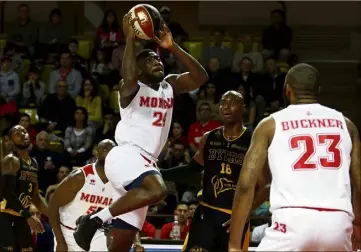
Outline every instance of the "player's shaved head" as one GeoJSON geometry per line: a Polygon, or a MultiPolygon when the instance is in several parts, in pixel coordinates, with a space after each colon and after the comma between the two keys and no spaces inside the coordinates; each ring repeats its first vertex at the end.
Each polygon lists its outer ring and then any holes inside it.
{"type": "Polygon", "coordinates": [[[110,147],[115,147],[116,145],[112,140],[108,139],[103,139],[105,140],[100,141],[97,146],[97,147],[102,148],[109,146],[110,147]]]}
{"type": "Polygon", "coordinates": [[[117,146],[116,145],[112,140],[108,139],[103,139],[105,140],[100,141],[96,147],[95,150],[95,155],[100,162],[103,163],[107,155],[113,147],[117,146]]]}
{"type": "Polygon", "coordinates": [[[227,97],[233,99],[231,100],[236,100],[240,102],[243,106],[244,102],[244,99],[241,93],[240,93],[236,91],[230,90],[232,91],[227,91],[227,92],[223,94],[221,99],[225,99],[227,97]]]}
{"type": "Polygon", "coordinates": [[[320,75],[317,69],[310,65],[305,63],[300,63],[291,68],[287,74],[285,82],[290,86],[293,92],[296,97],[315,96],[319,93],[320,85],[319,81],[320,75]]]}

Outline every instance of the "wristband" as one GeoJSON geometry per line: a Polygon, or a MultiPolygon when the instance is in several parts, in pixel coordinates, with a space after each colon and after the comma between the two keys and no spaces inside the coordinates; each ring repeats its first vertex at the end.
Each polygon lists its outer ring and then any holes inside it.
{"type": "Polygon", "coordinates": [[[26,219],[30,218],[32,216],[29,211],[24,209],[25,210],[21,210],[20,213],[20,215],[26,219]]]}

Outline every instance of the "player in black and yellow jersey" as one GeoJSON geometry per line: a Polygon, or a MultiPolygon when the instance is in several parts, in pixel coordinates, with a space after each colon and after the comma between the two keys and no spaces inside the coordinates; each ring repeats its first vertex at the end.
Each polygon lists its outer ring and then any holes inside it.
{"type": "Polygon", "coordinates": [[[34,159],[30,158],[28,149],[30,145],[30,138],[28,133],[24,127],[17,125],[12,128],[9,132],[9,137],[12,142],[13,148],[12,152],[4,157],[1,163],[1,167],[0,196],[2,194],[0,216],[0,226],[2,231],[0,237],[0,251],[15,251],[24,252],[33,251],[33,244],[32,240],[31,229],[37,232],[43,232],[44,229],[39,219],[30,215],[29,209],[32,202],[43,214],[47,215],[47,206],[44,199],[39,195],[37,178],[38,168],[37,164],[34,159]]]}
{"type": "MultiPolygon", "coordinates": [[[[228,246],[229,234],[224,223],[230,220],[233,199],[237,183],[242,166],[244,157],[250,145],[252,133],[244,127],[242,119],[244,104],[243,96],[239,93],[234,91],[229,91],[222,96],[220,103],[220,113],[224,121],[224,126],[218,128],[205,134],[200,143],[199,149],[191,162],[188,166],[172,168],[167,170],[161,170],[164,180],[182,181],[179,179],[186,176],[188,181],[195,176],[190,176],[184,173],[189,171],[203,171],[203,181],[201,201],[194,215],[189,234],[184,244],[183,251],[191,252],[200,251],[216,252],[223,251],[228,251],[228,246]]],[[[250,235],[249,228],[243,238],[243,246],[244,252],[248,250],[250,235]]]]}

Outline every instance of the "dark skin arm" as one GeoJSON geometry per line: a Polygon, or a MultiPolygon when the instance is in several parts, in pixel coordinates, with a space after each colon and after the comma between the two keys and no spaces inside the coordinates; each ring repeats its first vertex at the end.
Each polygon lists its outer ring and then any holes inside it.
{"type": "Polygon", "coordinates": [[[246,155],[238,182],[233,202],[231,224],[231,230],[229,244],[229,251],[241,251],[241,244],[242,234],[250,212],[254,198],[256,184],[266,166],[268,153],[268,148],[273,136],[275,127],[273,118],[266,118],[258,125],[254,132],[249,150],[246,155]]]}
{"type": "Polygon", "coordinates": [[[46,216],[49,217],[48,206],[46,201],[44,197],[41,196],[39,191],[38,184],[37,182],[34,189],[34,193],[32,198],[32,202],[37,208],[42,213],[46,216]]]}
{"type": "Polygon", "coordinates": [[[350,169],[350,173],[353,190],[353,209],[355,216],[354,222],[353,223],[354,227],[353,238],[352,236],[353,243],[353,247],[355,250],[360,248],[361,244],[361,159],[360,155],[361,151],[360,144],[360,139],[358,131],[355,125],[347,118],[345,119],[352,143],[351,160],[350,169]]]}
{"type": "Polygon", "coordinates": [[[54,192],[52,196],[48,206],[49,218],[50,223],[52,227],[58,244],[66,244],[65,239],[62,233],[61,229],[59,211],[60,207],[69,203],[74,199],[76,195],[83,186],[85,182],[84,173],[79,169],[73,172],[62,181],[54,192]]]}
{"type": "Polygon", "coordinates": [[[140,186],[134,189],[128,191],[124,196],[120,198],[109,207],[109,210],[112,216],[117,216],[146,206],[155,204],[162,200],[166,197],[167,191],[166,187],[162,178],[160,175],[147,175],[143,180],[140,186]]]}
{"type": "Polygon", "coordinates": [[[160,38],[155,38],[156,42],[162,47],[168,50],[179,60],[181,64],[185,66],[188,72],[178,75],[169,75],[164,79],[171,84],[176,94],[182,93],[186,93],[194,90],[198,88],[205,83],[208,79],[208,75],[206,71],[199,62],[186,52],[178,45],[174,41],[171,33],[167,26],[164,23],[160,38]]]}
{"type": "Polygon", "coordinates": [[[129,22],[129,18],[128,14],[123,17],[123,30],[126,38],[126,42],[125,47],[121,69],[122,80],[119,85],[120,103],[122,108],[127,107],[132,100],[139,89],[139,85],[137,83],[138,79],[138,75],[135,48],[136,50],[135,41],[135,37],[134,32],[131,26],[131,24],[135,22],[135,19],[129,22]]]}

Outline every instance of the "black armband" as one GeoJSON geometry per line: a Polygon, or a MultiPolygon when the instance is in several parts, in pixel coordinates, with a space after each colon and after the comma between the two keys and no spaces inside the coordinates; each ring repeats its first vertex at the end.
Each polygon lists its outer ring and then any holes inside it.
{"type": "Polygon", "coordinates": [[[12,210],[19,213],[22,217],[27,218],[31,216],[30,214],[23,206],[15,192],[16,184],[17,179],[15,175],[11,174],[5,174],[4,176],[3,174],[4,185],[3,190],[4,188],[3,195],[3,196],[6,200],[8,205],[9,204],[10,205],[12,210]]]}
{"type": "Polygon", "coordinates": [[[193,158],[190,163],[186,165],[179,166],[167,169],[160,169],[163,179],[167,181],[181,182],[190,183],[198,183],[200,178],[201,177],[196,175],[198,175],[202,172],[204,167],[196,162],[193,158]]]}

